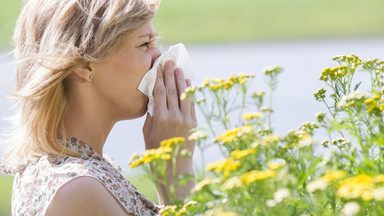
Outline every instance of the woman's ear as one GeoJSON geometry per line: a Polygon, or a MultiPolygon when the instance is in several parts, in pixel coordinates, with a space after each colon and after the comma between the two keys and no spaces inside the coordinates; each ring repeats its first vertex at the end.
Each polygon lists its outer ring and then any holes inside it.
{"type": "Polygon", "coordinates": [[[84,81],[88,82],[92,82],[94,78],[93,71],[89,64],[85,65],[81,65],[75,68],[74,71],[75,74],[84,81]]]}

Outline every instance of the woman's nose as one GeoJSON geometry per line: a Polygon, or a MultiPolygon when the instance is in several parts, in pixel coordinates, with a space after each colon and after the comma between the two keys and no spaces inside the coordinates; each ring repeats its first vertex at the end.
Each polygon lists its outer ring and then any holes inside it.
{"type": "Polygon", "coordinates": [[[152,57],[151,67],[152,69],[152,67],[154,64],[154,63],[159,56],[161,55],[161,51],[159,50],[157,46],[155,46],[152,57]]]}
{"type": "Polygon", "coordinates": [[[161,51],[159,50],[157,46],[155,46],[155,49],[153,54],[153,58],[156,59],[161,55],[161,51]]]}

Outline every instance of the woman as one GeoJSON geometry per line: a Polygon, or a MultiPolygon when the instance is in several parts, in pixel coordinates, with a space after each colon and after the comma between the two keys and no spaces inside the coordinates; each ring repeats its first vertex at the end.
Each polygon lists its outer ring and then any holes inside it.
{"type": "MultiPolygon", "coordinates": [[[[12,135],[9,139],[9,150],[6,154],[3,171],[15,175],[12,199],[12,215],[154,215],[158,213],[159,208],[146,198],[124,179],[119,171],[108,158],[103,157],[103,148],[109,132],[117,121],[141,117],[146,114],[148,98],[136,89],[142,77],[149,70],[160,53],[155,44],[156,34],[151,22],[156,10],[158,3],[144,0],[29,0],[25,4],[17,22],[14,35],[16,68],[16,84],[13,95],[18,107],[12,135]]],[[[168,62],[163,68],[159,67],[154,91],[155,103],[153,116],[147,115],[143,129],[146,149],[156,148],[162,140],[177,136],[188,137],[189,130],[197,125],[193,103],[178,100],[179,96],[191,82],[185,80],[181,70],[174,68],[173,62],[168,62]]],[[[177,174],[193,174],[192,159],[178,158],[177,174]]],[[[189,181],[186,186],[178,189],[175,194],[180,197],[185,196],[194,183],[189,181]]],[[[161,205],[168,199],[167,191],[158,184],[159,194],[166,194],[158,198],[161,205]]],[[[185,142],[182,147],[194,152],[194,143],[185,142]]],[[[126,144],[135,143],[129,139],[126,144]]]]}

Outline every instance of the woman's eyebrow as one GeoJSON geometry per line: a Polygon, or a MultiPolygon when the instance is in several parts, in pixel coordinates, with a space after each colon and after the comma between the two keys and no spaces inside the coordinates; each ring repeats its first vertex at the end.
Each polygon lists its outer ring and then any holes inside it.
{"type": "Polygon", "coordinates": [[[140,36],[137,38],[148,37],[150,38],[148,39],[152,39],[153,38],[158,37],[158,33],[156,32],[150,32],[152,33],[147,33],[140,36]]]}

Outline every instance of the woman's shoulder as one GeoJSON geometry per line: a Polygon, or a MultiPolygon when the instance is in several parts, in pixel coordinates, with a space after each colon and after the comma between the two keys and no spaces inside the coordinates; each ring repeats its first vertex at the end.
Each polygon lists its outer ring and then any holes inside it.
{"type": "MultiPolygon", "coordinates": [[[[152,202],[148,200],[131,184],[127,181],[121,173],[104,158],[78,158],[74,157],[56,158],[42,157],[36,164],[28,166],[26,170],[15,177],[12,208],[17,212],[21,213],[26,212],[38,212],[43,213],[47,210],[48,206],[55,211],[53,215],[61,215],[60,211],[65,210],[62,214],[67,214],[69,206],[75,205],[70,209],[78,211],[80,207],[84,211],[88,211],[99,208],[104,208],[101,210],[110,211],[104,205],[98,204],[99,199],[109,198],[107,203],[115,201],[115,205],[122,207],[132,214],[153,215],[159,210],[152,202]],[[97,205],[97,207],[90,209],[87,207],[97,205]],[[27,206],[32,206],[31,209],[26,209],[27,206]],[[67,202],[59,201],[57,200],[67,200],[67,202]],[[95,197],[95,202],[92,201],[95,197]]],[[[114,214],[103,214],[106,215],[116,215],[114,214]]]]}
{"type": "Polygon", "coordinates": [[[130,215],[125,210],[125,209],[113,195],[96,179],[92,177],[78,177],[64,184],[56,193],[47,209],[46,214],[47,216],[52,215],[100,215],[130,215]]]}
{"type": "Polygon", "coordinates": [[[94,176],[93,172],[94,169],[87,164],[87,162],[79,158],[69,157],[65,159],[56,160],[47,156],[43,156],[38,161],[26,165],[25,168],[19,170],[15,175],[12,193],[12,211],[17,215],[42,215],[56,193],[61,187],[75,178],[83,176],[94,176]]]}

